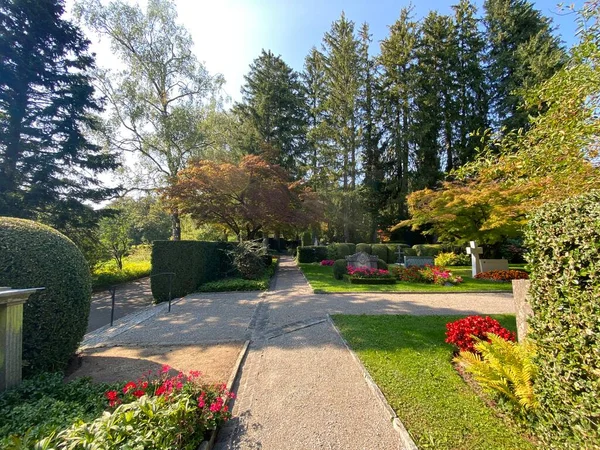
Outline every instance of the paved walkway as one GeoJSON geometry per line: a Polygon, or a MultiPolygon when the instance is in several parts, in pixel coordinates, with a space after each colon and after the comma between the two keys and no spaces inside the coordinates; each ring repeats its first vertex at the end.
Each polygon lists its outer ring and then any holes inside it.
{"type": "Polygon", "coordinates": [[[232,411],[235,417],[219,435],[216,449],[262,449],[266,450],[299,449],[402,449],[400,438],[365,381],[359,368],[326,318],[328,314],[485,314],[514,312],[512,294],[394,294],[388,293],[315,295],[291,258],[282,258],[274,286],[266,293],[223,293],[190,295],[174,303],[170,314],[162,304],[147,312],[142,321],[133,321],[134,326],[124,326],[122,330],[104,334],[105,338],[101,345],[116,345],[162,343],[209,343],[252,340],[243,368],[239,384],[235,389],[238,395],[232,411]]]}
{"type": "MultiPolygon", "coordinates": [[[[150,278],[148,277],[121,284],[117,288],[115,296],[115,303],[114,320],[121,318],[142,310],[152,304],[153,299],[150,287],[150,278]]],[[[107,289],[93,293],[87,331],[88,333],[110,323],[111,309],[112,304],[111,295],[107,289]]]]}

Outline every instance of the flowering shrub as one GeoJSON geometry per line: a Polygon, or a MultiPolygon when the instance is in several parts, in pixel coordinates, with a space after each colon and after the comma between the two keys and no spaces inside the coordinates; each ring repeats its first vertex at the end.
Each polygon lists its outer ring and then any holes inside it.
{"type": "Polygon", "coordinates": [[[393,277],[388,270],[380,269],[369,268],[359,267],[347,267],[348,274],[352,277],[359,278],[391,278],[393,277]]]}
{"type": "Polygon", "coordinates": [[[320,263],[321,266],[333,266],[335,262],[335,260],[322,260],[320,263]]]}
{"type": "Polygon", "coordinates": [[[400,281],[413,282],[428,283],[432,283],[440,285],[445,285],[446,283],[457,284],[462,283],[463,279],[459,276],[455,276],[449,271],[442,267],[426,265],[428,266],[422,267],[412,266],[407,268],[399,267],[393,267],[393,275],[400,281]]]}
{"type": "Polygon", "coordinates": [[[527,272],[520,270],[494,270],[492,271],[482,272],[474,276],[477,279],[483,279],[495,281],[508,281],[520,279],[529,279],[529,276],[527,272]]]}
{"type": "Polygon", "coordinates": [[[477,353],[475,346],[477,339],[485,341],[489,341],[487,334],[492,333],[508,341],[515,341],[515,334],[501,326],[499,322],[489,316],[483,317],[475,315],[445,324],[447,329],[445,342],[456,345],[460,351],[467,351],[477,353]]]}
{"type": "Polygon", "coordinates": [[[182,373],[169,377],[170,367],[164,365],[155,378],[150,378],[151,372],[137,380],[126,383],[121,390],[107,390],[104,395],[108,403],[110,410],[100,417],[90,422],[80,422],[67,429],[42,439],[36,448],[63,448],[76,449],[95,448],[113,448],[196,449],[207,431],[216,429],[220,424],[229,419],[231,415],[226,404],[227,398],[235,398],[234,394],[228,391],[224,384],[213,385],[202,383],[200,372],[193,371],[186,375],[182,373]]]}
{"type": "Polygon", "coordinates": [[[426,265],[425,267],[421,269],[421,273],[426,282],[444,286],[447,283],[453,284],[457,284],[462,283],[463,279],[459,276],[455,276],[449,271],[442,267],[426,265]]]}

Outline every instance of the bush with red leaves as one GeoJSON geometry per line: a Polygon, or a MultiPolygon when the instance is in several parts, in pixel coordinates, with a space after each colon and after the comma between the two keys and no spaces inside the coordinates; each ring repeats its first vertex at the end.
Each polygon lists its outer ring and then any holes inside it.
{"type": "Polygon", "coordinates": [[[529,279],[529,276],[527,272],[520,270],[491,270],[493,271],[482,272],[474,276],[477,279],[482,279],[496,281],[508,281],[522,279],[529,279]]]}
{"type": "Polygon", "coordinates": [[[447,329],[445,342],[456,345],[460,351],[467,351],[475,353],[474,345],[476,341],[473,337],[483,340],[487,340],[487,333],[493,333],[507,340],[515,341],[515,334],[501,326],[498,321],[488,316],[484,317],[474,315],[445,324],[447,329]]]}

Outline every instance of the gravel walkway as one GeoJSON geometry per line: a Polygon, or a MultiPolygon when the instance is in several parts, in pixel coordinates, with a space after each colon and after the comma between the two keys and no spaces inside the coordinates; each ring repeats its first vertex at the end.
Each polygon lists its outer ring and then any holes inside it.
{"type": "Polygon", "coordinates": [[[252,340],[238,383],[234,388],[238,395],[233,407],[234,419],[219,434],[215,449],[261,449],[265,450],[298,449],[402,449],[399,435],[393,428],[383,408],[367,385],[359,368],[326,318],[328,314],[473,314],[514,313],[512,293],[486,294],[376,293],[315,295],[292,259],[283,257],[271,291],[264,293],[255,292],[195,294],[173,302],[172,312],[167,312],[166,305],[159,305],[132,316],[134,320],[121,320],[121,326],[108,330],[100,330],[87,336],[86,343],[91,346],[170,344],[205,344],[252,340]]]}

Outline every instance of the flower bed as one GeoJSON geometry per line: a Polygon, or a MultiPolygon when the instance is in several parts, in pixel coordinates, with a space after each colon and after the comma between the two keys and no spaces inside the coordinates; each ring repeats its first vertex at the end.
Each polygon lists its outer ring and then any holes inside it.
{"type": "Polygon", "coordinates": [[[474,276],[477,279],[482,279],[501,282],[508,282],[512,280],[525,279],[529,279],[529,276],[527,272],[520,270],[494,270],[492,271],[482,272],[474,276]]]}
{"type": "Polygon", "coordinates": [[[322,260],[320,263],[321,266],[333,266],[335,262],[335,260],[322,260]]]}
{"type": "Polygon", "coordinates": [[[396,281],[394,276],[387,270],[381,269],[357,267],[347,267],[348,274],[344,276],[344,280],[352,284],[395,284],[396,281]]]}
{"type": "MultiPolygon", "coordinates": [[[[23,448],[67,448],[75,450],[89,448],[115,448],[194,449],[214,430],[231,416],[227,405],[228,399],[234,397],[222,383],[217,385],[202,383],[200,372],[170,376],[170,367],[164,366],[154,378],[150,372],[136,380],[105,391],[103,395],[96,392],[92,399],[81,398],[87,402],[104,403],[104,412],[96,410],[93,416],[77,416],[61,422],[62,426],[44,427],[44,434],[31,434],[29,430],[36,430],[44,414],[29,416],[26,435],[10,435],[9,440],[20,439],[24,444],[23,448]]],[[[68,414],[68,411],[61,412],[54,408],[54,414],[68,414]]],[[[82,404],[80,409],[85,410],[89,405],[82,404]]],[[[39,406],[43,411],[44,405],[39,406]]]]}
{"type": "Polygon", "coordinates": [[[411,282],[429,283],[443,286],[448,285],[454,285],[462,283],[463,281],[462,277],[453,275],[452,272],[442,267],[427,265],[424,267],[413,266],[406,268],[399,266],[394,266],[392,269],[393,276],[400,281],[411,282]]]}
{"type": "Polygon", "coordinates": [[[457,346],[460,351],[476,352],[474,346],[478,340],[487,340],[487,334],[492,333],[506,340],[515,341],[515,334],[502,327],[498,321],[488,316],[484,317],[474,315],[446,324],[446,342],[457,346]]]}

